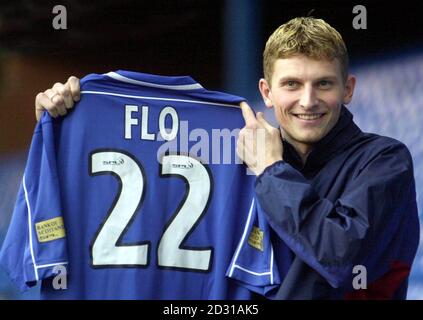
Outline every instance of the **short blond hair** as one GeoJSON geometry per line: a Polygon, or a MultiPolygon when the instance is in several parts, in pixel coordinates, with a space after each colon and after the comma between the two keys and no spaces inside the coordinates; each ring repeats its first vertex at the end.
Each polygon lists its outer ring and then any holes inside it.
{"type": "Polygon", "coordinates": [[[327,59],[330,61],[337,58],[340,63],[343,80],[346,81],[348,74],[348,55],[346,46],[339,32],[323,20],[310,17],[298,17],[291,20],[277,28],[267,41],[263,55],[263,66],[264,76],[269,85],[272,77],[274,64],[277,59],[288,58],[298,54],[302,54],[313,59],[327,59]]]}

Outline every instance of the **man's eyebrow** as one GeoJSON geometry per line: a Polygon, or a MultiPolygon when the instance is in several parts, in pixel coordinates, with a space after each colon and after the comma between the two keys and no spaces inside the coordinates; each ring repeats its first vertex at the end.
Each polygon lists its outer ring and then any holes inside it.
{"type": "Polygon", "coordinates": [[[317,82],[324,80],[329,80],[336,81],[337,79],[338,78],[334,75],[328,75],[319,77],[317,79],[313,80],[317,82]]]}
{"type": "Polygon", "coordinates": [[[278,81],[279,83],[283,83],[289,81],[296,81],[300,82],[301,80],[300,78],[293,76],[285,76],[281,78],[278,81]]]}
{"type": "MultiPolygon", "coordinates": [[[[329,80],[336,81],[338,76],[329,74],[327,75],[320,76],[313,80],[313,82],[318,82],[324,80],[329,80]]],[[[284,83],[288,81],[297,81],[299,82],[304,81],[300,78],[295,76],[283,76],[285,77],[281,77],[278,81],[280,83],[284,83]]]]}

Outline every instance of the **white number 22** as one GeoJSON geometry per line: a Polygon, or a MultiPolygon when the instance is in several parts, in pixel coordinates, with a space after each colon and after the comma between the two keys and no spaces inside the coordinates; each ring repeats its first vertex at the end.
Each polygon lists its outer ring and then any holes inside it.
{"type": "MultiPolygon", "coordinates": [[[[98,232],[91,246],[91,255],[93,267],[144,267],[148,265],[151,244],[150,241],[139,242],[135,245],[118,245],[126,230],[142,203],[143,196],[146,183],[142,166],[133,156],[116,150],[98,151],[91,153],[90,174],[94,176],[104,174],[111,174],[117,178],[120,183],[120,192],[115,199],[114,203],[98,232]]],[[[205,248],[185,249],[181,248],[181,244],[203,216],[210,197],[211,187],[211,179],[207,170],[197,159],[184,155],[165,155],[162,159],[160,176],[164,177],[179,176],[187,181],[188,191],[185,201],[179,209],[172,217],[159,242],[157,250],[158,263],[159,267],[190,269],[201,271],[209,270],[213,250],[211,247],[205,248]]]]}

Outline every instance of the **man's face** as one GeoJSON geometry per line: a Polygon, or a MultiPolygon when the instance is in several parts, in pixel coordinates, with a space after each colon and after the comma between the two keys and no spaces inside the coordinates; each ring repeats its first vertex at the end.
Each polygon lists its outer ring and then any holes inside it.
{"type": "Polygon", "coordinates": [[[279,59],[275,61],[273,74],[271,80],[271,87],[264,79],[260,79],[260,89],[267,107],[275,109],[275,115],[283,131],[283,137],[296,146],[307,150],[315,143],[322,139],[335,125],[339,117],[342,103],[350,103],[355,82],[354,77],[349,76],[346,84],[342,78],[340,64],[336,58],[332,61],[324,60],[315,60],[302,55],[298,55],[289,58],[279,59]]]}

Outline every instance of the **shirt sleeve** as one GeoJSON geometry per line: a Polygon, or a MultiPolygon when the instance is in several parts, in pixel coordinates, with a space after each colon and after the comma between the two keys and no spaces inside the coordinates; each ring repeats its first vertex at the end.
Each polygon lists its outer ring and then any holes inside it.
{"type": "Polygon", "coordinates": [[[389,269],[389,261],[398,255],[411,265],[417,249],[419,233],[412,160],[407,148],[399,143],[385,148],[369,159],[358,172],[353,174],[338,199],[333,201],[320,197],[303,175],[284,161],[280,161],[269,167],[257,178],[255,188],[257,198],[271,227],[296,255],[326,279],[331,286],[336,288],[342,286],[350,278],[355,265],[370,263],[377,268],[379,275],[389,269]],[[401,248],[400,238],[403,243],[407,243],[407,248],[401,248]]]}
{"type": "Polygon", "coordinates": [[[258,203],[253,199],[242,237],[226,274],[227,277],[237,280],[239,284],[256,293],[266,296],[273,289],[278,287],[281,282],[274,256],[274,252],[272,244],[270,240],[270,230],[269,226],[264,218],[258,203]]]}
{"type": "Polygon", "coordinates": [[[27,162],[8,231],[0,253],[0,263],[20,291],[24,291],[35,285],[37,281],[56,275],[55,266],[67,264],[66,240],[64,223],[61,211],[60,193],[56,165],[53,130],[53,125],[49,116],[45,115],[37,125],[32,140],[27,162]]]}

